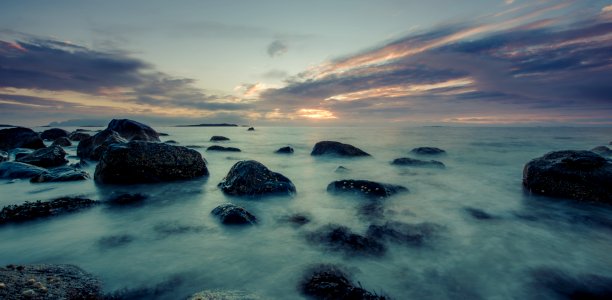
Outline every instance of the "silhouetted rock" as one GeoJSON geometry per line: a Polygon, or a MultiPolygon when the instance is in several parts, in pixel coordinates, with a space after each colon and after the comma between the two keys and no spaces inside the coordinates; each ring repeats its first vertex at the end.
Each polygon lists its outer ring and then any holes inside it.
{"type": "Polygon", "coordinates": [[[262,164],[253,160],[247,161],[240,161],[234,164],[226,176],[218,185],[225,194],[241,196],[253,196],[267,194],[284,194],[293,195],[296,191],[295,187],[291,181],[283,175],[272,171],[262,164]]]}
{"type": "Polygon", "coordinates": [[[226,147],[215,145],[208,147],[206,151],[214,151],[233,152],[240,152],[242,151],[238,148],[230,147],[226,147]]]}
{"type": "Polygon", "coordinates": [[[40,135],[40,137],[44,140],[54,141],[59,138],[62,137],[67,137],[69,133],[68,131],[58,128],[53,128],[43,131],[40,135]]]}
{"type": "Polygon", "coordinates": [[[103,153],[107,150],[110,145],[115,144],[123,144],[128,142],[125,138],[121,137],[118,133],[112,130],[106,129],[101,131],[90,137],[83,140],[78,144],[77,151],[77,156],[83,159],[95,160],[95,161],[99,160],[103,153]]]}
{"type": "Polygon", "coordinates": [[[362,288],[360,283],[359,287],[354,284],[347,273],[342,270],[338,267],[333,265],[321,265],[312,268],[306,272],[305,277],[302,281],[299,286],[300,291],[305,295],[314,299],[331,300],[382,300],[389,298],[377,295],[362,288]]]}
{"type": "Polygon", "coordinates": [[[35,265],[8,265],[0,269],[0,281],[5,286],[0,289],[0,299],[69,299],[67,300],[86,299],[90,300],[99,299],[103,299],[102,288],[102,284],[98,279],[74,265],[62,265],[39,264],[35,265]]]}
{"type": "Polygon", "coordinates": [[[275,151],[275,153],[284,154],[290,154],[294,153],[294,149],[291,147],[288,146],[280,148],[279,149],[275,151]]]}
{"type": "Polygon", "coordinates": [[[4,151],[0,150],[0,162],[4,162],[9,160],[9,153],[4,151]]]}
{"type": "Polygon", "coordinates": [[[29,128],[15,127],[16,128],[0,129],[0,150],[7,151],[16,148],[23,148],[36,149],[45,148],[43,141],[38,134],[29,128]]]}
{"type": "Polygon", "coordinates": [[[0,178],[5,179],[29,179],[42,173],[47,171],[43,168],[24,163],[16,162],[2,162],[0,165],[0,178]]]}
{"type": "Polygon", "coordinates": [[[418,147],[411,150],[412,153],[424,155],[433,155],[442,154],[446,152],[445,150],[439,148],[433,147],[418,147]]]}
{"type": "Polygon", "coordinates": [[[337,173],[346,173],[350,171],[351,170],[343,166],[338,166],[335,170],[334,172],[337,173]]]}
{"type": "Polygon", "coordinates": [[[91,135],[83,132],[79,132],[78,130],[74,132],[73,132],[68,135],[68,139],[72,141],[82,141],[86,139],[91,137],[91,135]]]}
{"type": "Polygon", "coordinates": [[[531,192],[548,196],[569,198],[581,201],[612,203],[612,163],[601,156],[589,151],[577,151],[567,150],[547,153],[543,156],[532,160],[525,165],[523,172],[523,185],[531,192]]]}
{"type": "Polygon", "coordinates": [[[60,137],[56,139],[55,140],[51,146],[56,146],[67,147],[72,145],[72,144],[68,138],[64,137],[60,137]]]}
{"type": "Polygon", "coordinates": [[[28,155],[21,157],[16,161],[26,163],[33,165],[46,168],[60,166],[69,162],[65,159],[66,153],[60,146],[49,146],[51,147],[36,150],[28,155]]]}
{"type": "Polygon", "coordinates": [[[90,175],[86,171],[71,167],[59,167],[57,168],[49,169],[42,173],[38,175],[31,178],[30,182],[34,183],[55,182],[77,181],[90,179],[90,175]]]}
{"type": "Polygon", "coordinates": [[[250,127],[246,130],[249,131],[253,131],[256,129],[254,127],[250,127]]]}
{"type": "Polygon", "coordinates": [[[117,132],[120,136],[129,141],[143,141],[160,142],[159,138],[159,134],[153,129],[147,125],[132,120],[126,119],[114,119],[108,124],[107,129],[117,132]]]}
{"type": "Polygon", "coordinates": [[[345,193],[356,194],[367,197],[380,198],[385,198],[400,192],[408,191],[408,189],[402,186],[375,182],[366,180],[355,180],[350,179],[346,180],[341,180],[330,183],[327,187],[327,192],[338,194],[345,193]]]}
{"type": "Polygon", "coordinates": [[[549,268],[542,268],[534,270],[531,274],[533,279],[533,287],[540,292],[544,289],[560,299],[576,299],[605,300],[612,299],[612,278],[593,274],[586,274],[575,276],[570,275],[562,271],[549,268]]]}
{"type": "Polygon", "coordinates": [[[386,247],[376,239],[364,236],[354,233],[347,227],[333,224],[329,224],[307,235],[309,241],[315,244],[321,245],[330,250],[342,252],[349,255],[363,255],[382,256],[386,251],[386,247]]]}
{"type": "Polygon", "coordinates": [[[371,155],[365,152],[360,149],[348,144],[344,144],[339,142],[333,141],[323,141],[316,143],[311,153],[311,155],[315,156],[320,155],[328,155],[347,156],[352,157],[365,156],[369,156],[371,155]]]}
{"type": "Polygon", "coordinates": [[[488,213],[482,210],[475,208],[470,207],[466,207],[465,210],[469,215],[476,219],[481,220],[486,220],[493,219],[494,217],[488,213]]]}
{"type": "Polygon", "coordinates": [[[258,300],[263,299],[258,296],[244,291],[234,290],[207,290],[191,295],[187,300],[258,300]]]}
{"type": "Polygon", "coordinates": [[[212,136],[210,139],[210,141],[216,142],[217,141],[229,141],[230,139],[226,137],[222,136],[212,136]]]}
{"type": "Polygon", "coordinates": [[[158,136],[169,136],[169,134],[167,133],[160,133],[162,132],[158,133],[158,136]]]}
{"type": "Polygon", "coordinates": [[[369,226],[366,234],[368,238],[378,240],[387,239],[394,242],[415,246],[419,246],[427,240],[432,238],[432,235],[441,229],[440,225],[429,223],[411,224],[393,221],[394,222],[387,222],[381,225],[377,225],[373,224],[369,226]]]}
{"type": "Polygon", "coordinates": [[[94,179],[100,183],[128,184],[141,183],[151,183],[176,180],[183,180],[208,175],[206,163],[199,152],[185,147],[169,145],[169,144],[138,141],[132,141],[125,144],[116,144],[109,146],[108,150],[103,154],[95,170],[94,179]]]}
{"type": "Polygon", "coordinates": [[[163,143],[172,144],[178,144],[178,142],[174,140],[168,140],[163,143]]]}
{"type": "Polygon", "coordinates": [[[98,204],[98,202],[93,200],[77,197],[63,197],[46,201],[27,202],[19,205],[9,205],[4,207],[0,212],[0,224],[9,223],[15,223],[29,221],[41,218],[49,217],[74,212],[98,204]]]}
{"type": "Polygon", "coordinates": [[[429,167],[444,168],[445,166],[442,162],[434,160],[431,160],[427,161],[410,158],[404,157],[405,158],[400,158],[394,159],[390,164],[402,166],[423,167],[429,167]]]}
{"type": "Polygon", "coordinates": [[[226,203],[218,206],[210,212],[218,217],[223,224],[254,224],[257,222],[257,218],[245,209],[239,206],[230,203],[226,203]]]}
{"type": "Polygon", "coordinates": [[[612,156],[612,149],[609,148],[605,146],[599,146],[590,150],[590,151],[603,156],[612,156]]]}
{"type": "Polygon", "coordinates": [[[16,148],[9,151],[9,156],[14,156],[12,157],[16,160],[20,158],[24,157],[34,152],[34,150],[26,148],[16,148]]]}

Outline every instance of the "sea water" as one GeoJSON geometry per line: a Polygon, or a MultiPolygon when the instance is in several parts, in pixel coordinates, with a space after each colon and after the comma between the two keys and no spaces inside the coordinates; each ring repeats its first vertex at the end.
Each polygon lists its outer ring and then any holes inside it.
{"type": "MultiPolygon", "coordinates": [[[[253,132],[241,127],[159,127],[156,131],[169,133],[162,140],[175,140],[181,145],[195,145],[206,160],[210,176],[189,181],[136,185],[100,185],[91,180],[75,182],[31,184],[28,180],[0,181],[0,206],[76,195],[104,201],[121,193],[142,193],[150,196],[141,205],[118,207],[102,205],[75,213],[31,222],[0,226],[0,264],[64,263],[77,265],[100,278],[107,293],[139,295],[147,299],[181,299],[201,290],[244,290],[266,299],[303,299],[297,288],[308,268],[321,263],[342,265],[366,289],[398,299],[554,299],[555,294],[543,292],[536,275],[540,269],[573,275],[590,274],[612,277],[612,209],[604,205],[579,204],[572,201],[530,195],[521,185],[523,166],[530,160],[553,150],[586,149],[608,144],[612,139],[612,128],[466,128],[444,127],[378,128],[299,128],[259,127],[253,132]],[[421,246],[387,243],[388,249],[384,256],[352,255],[333,251],[308,239],[308,234],[328,224],[343,225],[362,235],[370,224],[397,221],[413,224],[427,222],[441,225],[441,229],[421,246]],[[291,179],[297,189],[297,195],[248,198],[226,196],[217,186],[233,164],[241,160],[256,160],[291,179]],[[410,192],[395,195],[384,201],[384,217],[373,219],[358,213],[364,200],[354,196],[334,196],[325,191],[329,182],[341,179],[363,179],[406,186],[410,192]],[[254,226],[225,226],[209,213],[214,207],[228,202],[242,206],[257,216],[259,223],[254,226]],[[315,143],[324,139],[352,144],[371,154],[369,158],[314,157],[309,154],[315,143]],[[400,157],[440,160],[446,165],[445,169],[391,166],[390,161],[400,157]],[[212,135],[226,135],[232,140],[216,144],[241,148],[243,152],[206,152],[212,135]],[[413,155],[409,150],[422,146],[434,146],[447,150],[445,155],[428,157],[413,155]],[[302,227],[289,224],[282,219],[294,214],[306,214],[312,221],[302,227]],[[477,208],[494,217],[486,220],[474,218],[465,208],[477,208]],[[293,146],[295,153],[287,155],[273,153],[282,146],[293,146]],[[347,167],[349,172],[334,172],[338,166],[347,167]]],[[[76,155],[76,146],[65,148],[70,155],[76,155]]],[[[95,164],[85,169],[93,175],[95,164]]]]}

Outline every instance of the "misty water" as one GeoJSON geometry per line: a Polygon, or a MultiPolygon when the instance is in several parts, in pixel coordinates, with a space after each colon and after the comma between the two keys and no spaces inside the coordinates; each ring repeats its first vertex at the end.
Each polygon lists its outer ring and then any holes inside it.
{"type": "MultiPolygon", "coordinates": [[[[31,222],[0,226],[0,264],[64,263],[77,265],[103,280],[105,292],[142,290],[147,299],[181,299],[199,291],[213,289],[245,290],[267,299],[304,299],[297,287],[306,269],[315,264],[330,263],[344,266],[364,288],[397,299],[555,299],[555,294],[544,291],[535,274],[544,269],[571,275],[590,274],[612,277],[612,208],[530,195],[521,186],[523,165],[529,160],[554,150],[592,148],[612,141],[612,130],[608,128],[462,128],[440,127],[388,128],[295,128],[259,127],[250,132],[242,127],[205,127],[193,128],[157,127],[156,131],[169,133],[161,140],[175,140],[181,145],[211,146],[211,135],[226,135],[231,141],[216,144],[241,148],[243,152],[206,152],[204,148],[198,148],[208,163],[210,176],[195,180],[157,184],[120,186],[95,184],[93,180],[77,182],[32,184],[28,180],[0,182],[0,206],[78,195],[102,201],[121,193],[143,193],[150,196],[142,204],[123,207],[98,206],[75,213],[31,222]],[[438,224],[442,227],[421,246],[385,242],[388,248],[384,256],[352,255],[333,251],[308,239],[307,234],[331,223],[343,225],[362,235],[371,223],[382,223],[388,220],[416,224],[426,222],[438,224]],[[248,198],[226,196],[216,187],[235,162],[252,158],[291,179],[298,190],[295,196],[248,198]],[[406,186],[411,191],[392,196],[384,201],[384,219],[365,216],[358,211],[364,200],[358,197],[330,195],[326,190],[328,183],[340,179],[365,179],[406,186]],[[227,202],[243,206],[258,217],[259,223],[254,226],[224,226],[209,212],[218,205],[227,202]],[[342,158],[314,157],[310,155],[313,145],[320,140],[334,140],[354,145],[371,154],[372,158],[342,158]],[[401,157],[441,160],[447,166],[443,169],[393,166],[389,161],[401,157]],[[421,146],[434,146],[447,150],[446,155],[426,157],[411,154],[410,149],[421,146]],[[285,222],[284,218],[297,213],[311,217],[311,223],[301,226],[285,222]],[[476,219],[465,208],[476,208],[493,215],[492,219],[476,219]],[[274,154],[275,149],[288,145],[296,149],[292,155],[274,154]],[[345,173],[334,172],[340,164],[350,170],[345,173]]],[[[70,155],[76,155],[76,145],[65,148],[70,155]]],[[[86,169],[93,175],[94,164],[86,169]]]]}

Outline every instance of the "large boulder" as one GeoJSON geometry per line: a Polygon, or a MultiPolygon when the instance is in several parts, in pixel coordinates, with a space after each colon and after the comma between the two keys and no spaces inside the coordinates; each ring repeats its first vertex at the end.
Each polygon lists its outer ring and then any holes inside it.
{"type": "Polygon", "coordinates": [[[525,165],[523,172],[523,185],[531,192],[548,196],[569,198],[581,201],[594,202],[601,202],[612,204],[612,163],[601,156],[589,151],[579,151],[567,150],[547,153],[543,156],[532,160],[525,165]]]}
{"type": "Polygon", "coordinates": [[[94,179],[100,183],[128,184],[141,183],[149,183],[188,179],[208,175],[208,171],[205,161],[197,151],[184,147],[165,144],[139,141],[132,141],[125,144],[116,144],[110,145],[106,152],[102,156],[95,170],[94,179]]]}
{"type": "Polygon", "coordinates": [[[0,162],[4,162],[9,160],[9,153],[5,151],[0,150],[0,162]]]}
{"type": "Polygon", "coordinates": [[[31,178],[30,182],[34,183],[53,182],[60,182],[73,181],[86,180],[90,178],[90,175],[86,171],[71,167],[60,167],[56,168],[50,169],[38,175],[31,178]]]}
{"type": "Polygon", "coordinates": [[[4,129],[0,130],[0,150],[8,151],[8,150],[16,148],[22,148],[39,149],[45,147],[43,141],[38,134],[29,128],[16,127],[12,128],[4,129]]]}
{"type": "Polygon", "coordinates": [[[53,141],[61,137],[67,137],[69,134],[69,132],[65,130],[58,128],[54,128],[43,131],[40,135],[40,137],[44,140],[46,140],[53,141]]]}
{"type": "Polygon", "coordinates": [[[210,212],[218,217],[223,224],[232,224],[236,225],[245,224],[254,224],[257,222],[257,218],[252,214],[245,209],[239,206],[230,203],[226,203],[218,206],[210,212]]]}
{"type": "Polygon", "coordinates": [[[91,135],[87,133],[82,132],[77,130],[78,131],[73,132],[68,135],[68,139],[72,141],[81,141],[91,137],[91,135]]]}
{"type": "Polygon", "coordinates": [[[108,124],[107,129],[112,130],[120,134],[121,136],[129,141],[136,140],[145,141],[160,142],[159,135],[156,131],[147,125],[132,120],[126,119],[114,119],[108,124]]]}
{"type": "Polygon", "coordinates": [[[112,130],[106,129],[95,134],[95,135],[85,139],[80,142],[77,148],[77,156],[82,159],[99,160],[102,154],[107,150],[110,145],[118,143],[127,143],[128,141],[122,137],[116,132],[112,130]]]}
{"type": "Polygon", "coordinates": [[[41,174],[46,171],[44,168],[42,168],[28,164],[19,162],[2,162],[0,165],[0,179],[28,179],[41,174]]]}
{"type": "Polygon", "coordinates": [[[0,212],[0,224],[11,223],[18,223],[23,222],[75,212],[98,204],[98,202],[93,200],[77,197],[63,197],[46,201],[27,202],[19,205],[9,205],[4,207],[0,212]]]}
{"type": "Polygon", "coordinates": [[[218,185],[225,194],[244,196],[242,195],[253,196],[267,194],[285,194],[292,195],[296,192],[296,188],[288,178],[281,174],[272,171],[259,162],[252,160],[240,161],[233,166],[223,180],[218,185]]]}
{"type": "Polygon", "coordinates": [[[428,161],[416,159],[405,157],[401,158],[394,159],[391,163],[391,164],[401,166],[422,167],[427,167],[444,168],[445,166],[442,162],[434,160],[430,160],[428,161]]]}
{"type": "Polygon", "coordinates": [[[398,185],[388,184],[365,180],[355,180],[349,179],[347,180],[342,180],[331,182],[327,187],[327,192],[338,194],[355,194],[366,197],[375,198],[385,198],[400,192],[408,191],[408,188],[398,185]]]}
{"type": "Polygon", "coordinates": [[[46,168],[60,166],[69,162],[65,157],[67,153],[59,146],[49,146],[51,147],[36,150],[33,152],[27,155],[17,159],[18,162],[26,163],[37,166],[46,168]]]}
{"type": "Polygon", "coordinates": [[[335,300],[363,299],[364,300],[381,300],[388,299],[387,297],[370,292],[362,288],[361,283],[357,284],[353,283],[349,275],[345,271],[338,267],[333,265],[321,265],[312,268],[306,272],[305,277],[299,285],[299,290],[305,295],[314,299],[335,300]]]}
{"type": "Polygon", "coordinates": [[[60,137],[56,139],[55,139],[53,143],[52,142],[52,146],[56,146],[55,145],[63,147],[67,147],[72,145],[71,141],[66,137],[60,137]]]}
{"type": "Polygon", "coordinates": [[[316,156],[321,155],[328,155],[347,156],[351,157],[358,156],[369,156],[371,155],[365,152],[360,149],[348,144],[344,144],[339,142],[333,141],[323,141],[316,143],[310,155],[316,156]]]}

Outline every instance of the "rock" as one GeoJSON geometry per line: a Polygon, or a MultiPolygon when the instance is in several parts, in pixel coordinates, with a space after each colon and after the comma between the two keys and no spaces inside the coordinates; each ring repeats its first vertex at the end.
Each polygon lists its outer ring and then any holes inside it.
{"type": "Polygon", "coordinates": [[[97,133],[93,136],[83,140],[78,144],[77,151],[77,156],[83,159],[95,160],[95,161],[99,160],[102,154],[107,150],[110,145],[119,143],[120,144],[127,143],[128,141],[122,137],[117,132],[110,130],[106,129],[97,133]]]}
{"type": "Polygon", "coordinates": [[[299,285],[299,290],[305,295],[314,299],[333,300],[350,300],[354,299],[381,300],[388,299],[387,297],[378,295],[362,288],[360,283],[359,287],[354,284],[347,273],[342,270],[338,267],[333,265],[321,265],[312,268],[306,272],[305,277],[299,285]]]}
{"type": "Polygon", "coordinates": [[[34,150],[25,148],[17,148],[13,149],[9,152],[10,156],[13,156],[15,160],[26,156],[34,152],[34,150]]]}
{"type": "Polygon", "coordinates": [[[418,147],[411,150],[412,153],[424,155],[436,155],[446,153],[446,151],[442,149],[434,147],[418,147]]]}
{"type": "Polygon", "coordinates": [[[24,163],[16,162],[2,162],[0,165],[0,179],[28,179],[36,176],[47,171],[43,168],[24,163]]]}
{"type": "Polygon", "coordinates": [[[476,208],[466,207],[465,210],[469,215],[476,219],[481,220],[486,220],[493,219],[493,216],[486,212],[482,210],[476,208]]]}
{"type": "Polygon", "coordinates": [[[60,137],[56,139],[55,140],[51,146],[56,146],[67,147],[72,145],[72,144],[68,138],[64,137],[60,137]]]}
{"type": "Polygon", "coordinates": [[[291,214],[293,215],[285,216],[279,220],[286,223],[290,223],[297,226],[301,226],[311,222],[310,217],[306,215],[302,214],[291,214]]]}
{"type": "Polygon", "coordinates": [[[376,239],[354,233],[347,227],[334,224],[329,224],[307,235],[307,239],[311,242],[318,245],[322,245],[328,249],[334,251],[343,252],[349,255],[361,255],[382,256],[386,251],[386,247],[376,239]]]}
{"type": "Polygon", "coordinates": [[[365,152],[360,149],[348,144],[344,144],[339,142],[333,141],[323,141],[316,143],[310,155],[316,156],[321,155],[330,155],[345,156],[354,157],[365,156],[369,156],[371,155],[365,152]]]}
{"type": "Polygon", "coordinates": [[[142,141],[160,142],[159,135],[156,131],[147,125],[132,120],[126,119],[114,119],[108,124],[107,129],[117,132],[120,136],[129,141],[137,140],[142,141]]]}
{"type": "Polygon", "coordinates": [[[78,267],[71,265],[62,265],[38,264],[36,265],[9,265],[0,269],[0,282],[5,283],[6,287],[0,290],[0,299],[103,299],[102,288],[101,282],[96,278],[78,267]]]}
{"type": "Polygon", "coordinates": [[[89,163],[86,161],[81,159],[79,162],[68,165],[71,167],[80,169],[85,168],[89,166],[89,163]]]}
{"type": "Polygon", "coordinates": [[[222,136],[212,136],[210,139],[210,141],[216,142],[217,141],[229,141],[230,139],[226,137],[222,136]]]}
{"type": "Polygon", "coordinates": [[[240,152],[242,151],[238,148],[230,147],[226,147],[215,145],[208,147],[206,151],[215,151],[234,152],[240,152]]]}
{"type": "Polygon", "coordinates": [[[78,131],[73,132],[68,135],[68,139],[72,141],[79,141],[79,142],[91,137],[91,135],[86,133],[81,132],[77,130],[78,131]]]}
{"type": "Polygon", "coordinates": [[[125,194],[122,194],[110,197],[106,202],[108,204],[114,206],[119,206],[136,205],[140,204],[149,197],[147,195],[139,193],[133,194],[127,193],[123,193],[125,194]]]}
{"type": "Polygon", "coordinates": [[[367,231],[366,236],[372,239],[379,240],[387,239],[394,242],[416,246],[422,245],[426,240],[431,239],[432,235],[441,229],[441,226],[436,224],[431,223],[411,224],[392,221],[394,222],[387,222],[381,225],[377,225],[373,224],[369,226],[367,231]]]}
{"type": "Polygon", "coordinates": [[[350,179],[348,180],[341,180],[330,183],[327,187],[327,192],[338,194],[345,193],[356,194],[367,197],[378,198],[385,198],[400,192],[408,191],[407,188],[399,185],[395,185],[375,182],[366,180],[354,180],[350,179]]]}
{"type": "Polygon", "coordinates": [[[603,156],[612,156],[612,149],[609,148],[605,146],[599,146],[590,150],[590,151],[600,155],[603,156]]]}
{"type": "Polygon", "coordinates": [[[97,243],[99,247],[103,250],[109,249],[111,248],[115,248],[126,245],[134,241],[135,237],[131,235],[123,234],[119,235],[116,235],[106,236],[99,239],[97,243]]]}
{"type": "Polygon", "coordinates": [[[402,158],[400,158],[394,159],[390,164],[402,166],[425,167],[431,167],[444,168],[445,166],[442,162],[434,160],[425,161],[406,157],[402,158]]]}
{"type": "Polygon", "coordinates": [[[15,128],[1,129],[0,132],[0,150],[7,151],[16,148],[23,148],[36,149],[45,148],[43,141],[36,132],[28,128],[16,127],[15,128]]]}
{"type": "Polygon", "coordinates": [[[4,151],[0,150],[0,162],[4,162],[9,160],[9,153],[4,151]]]}
{"type": "Polygon", "coordinates": [[[52,167],[60,166],[69,162],[65,159],[66,153],[60,146],[49,146],[51,147],[36,150],[33,152],[23,157],[20,157],[17,161],[45,168],[52,167]]]}
{"type": "Polygon", "coordinates": [[[334,172],[337,173],[346,173],[350,171],[351,170],[343,166],[338,166],[335,170],[334,172]]]}
{"type": "Polygon", "coordinates": [[[184,147],[158,143],[138,141],[132,141],[126,144],[117,144],[111,145],[101,158],[95,170],[94,177],[95,181],[99,183],[127,184],[144,183],[151,183],[178,180],[184,180],[204,176],[209,174],[205,161],[197,151],[184,147]]]}
{"type": "Polygon", "coordinates": [[[258,300],[263,299],[259,297],[259,296],[242,291],[236,290],[207,290],[194,294],[187,299],[190,300],[258,300]]]}
{"type": "Polygon", "coordinates": [[[531,271],[534,289],[538,291],[548,291],[556,299],[583,299],[598,300],[611,299],[612,293],[612,278],[593,274],[570,275],[560,270],[548,268],[541,268],[531,271]]]}
{"type": "Polygon", "coordinates": [[[68,131],[58,128],[53,128],[43,131],[40,135],[40,137],[44,140],[54,141],[59,138],[62,137],[67,137],[69,133],[68,131]]]}
{"type": "Polygon", "coordinates": [[[612,204],[612,163],[601,156],[589,151],[579,151],[567,150],[547,153],[543,156],[532,160],[526,164],[523,170],[523,184],[525,188],[534,193],[555,197],[561,197],[573,199],[580,201],[593,202],[600,202],[612,204]]]}
{"type": "Polygon", "coordinates": [[[296,189],[292,182],[288,178],[281,174],[272,171],[262,164],[253,160],[247,161],[240,161],[234,164],[226,176],[218,185],[225,194],[241,196],[253,196],[267,194],[283,194],[292,195],[296,193],[296,189]]]}
{"type": "Polygon", "coordinates": [[[275,151],[275,153],[284,154],[290,154],[294,153],[294,149],[291,147],[288,146],[280,148],[279,149],[275,151]]]}
{"type": "Polygon", "coordinates": [[[71,167],[60,167],[56,168],[50,169],[38,175],[31,178],[30,182],[34,183],[55,182],[77,181],[90,179],[90,175],[86,171],[71,167]]]}
{"type": "Polygon", "coordinates": [[[162,132],[158,133],[158,136],[169,136],[169,134],[167,133],[160,133],[162,132]]]}
{"type": "Polygon", "coordinates": [[[98,202],[93,200],[77,197],[63,197],[47,201],[28,202],[18,205],[9,205],[4,207],[0,212],[0,224],[11,223],[17,223],[22,222],[74,212],[98,204],[98,202]]]}
{"type": "Polygon", "coordinates": [[[249,212],[245,209],[239,206],[233,204],[227,203],[218,206],[210,212],[218,217],[223,224],[255,224],[257,221],[256,217],[249,212]]]}
{"type": "Polygon", "coordinates": [[[172,144],[178,144],[178,142],[174,140],[168,140],[163,143],[172,144]]]}
{"type": "Polygon", "coordinates": [[[256,129],[254,127],[250,127],[246,130],[249,131],[253,131],[256,129]]]}

